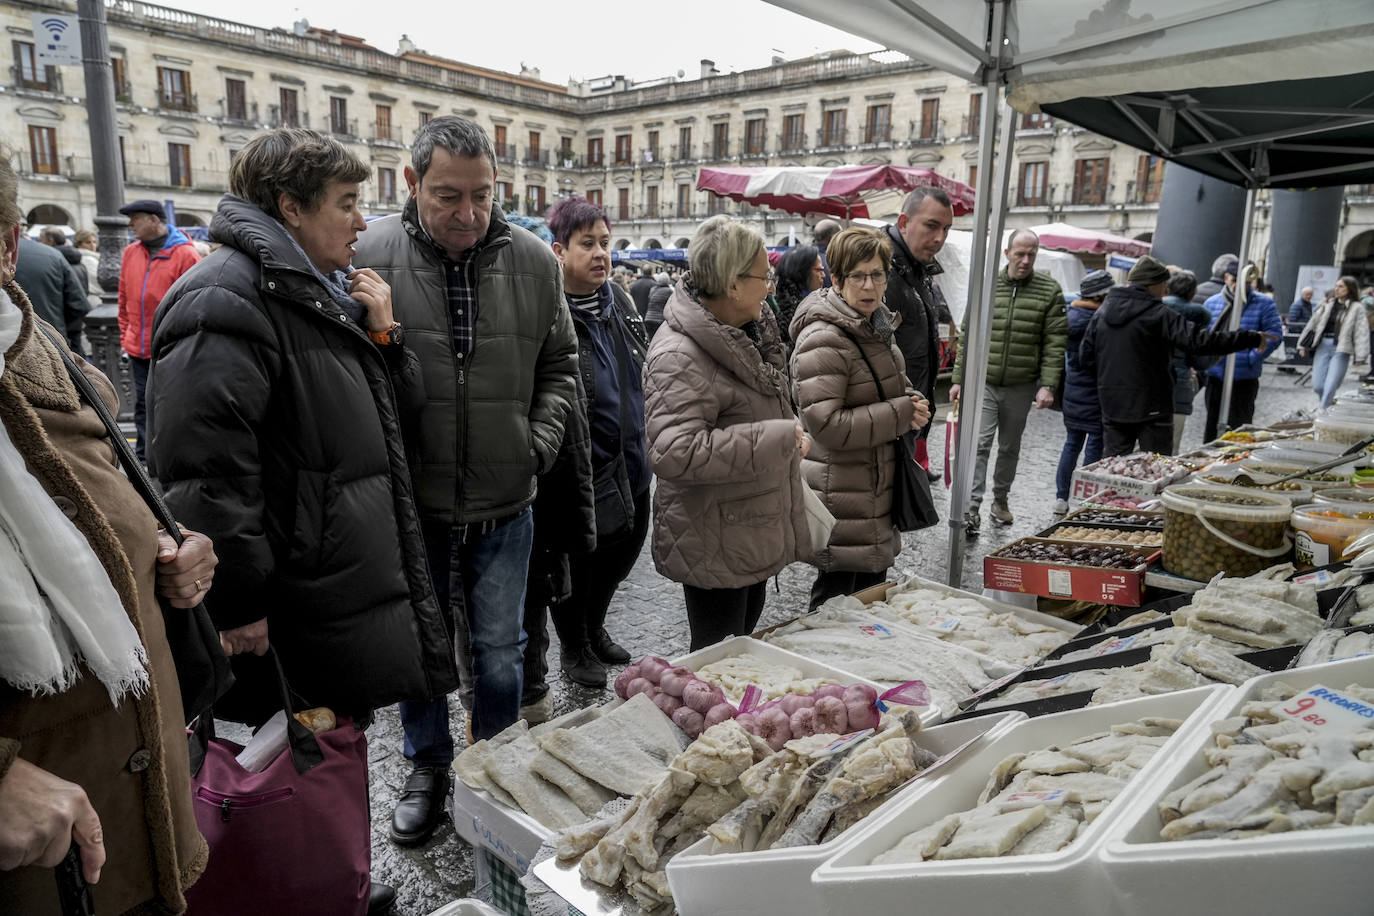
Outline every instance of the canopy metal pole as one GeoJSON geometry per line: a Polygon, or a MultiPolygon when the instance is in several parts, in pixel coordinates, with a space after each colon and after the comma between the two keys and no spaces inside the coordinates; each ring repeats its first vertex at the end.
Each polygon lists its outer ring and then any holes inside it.
{"type": "MultiPolygon", "coordinates": [[[[1245,204],[1245,216],[1241,241],[1238,257],[1239,261],[1236,278],[1236,286],[1227,330],[1235,331],[1240,328],[1242,313],[1249,297],[1246,288],[1247,272],[1245,268],[1249,258],[1249,252],[1253,236],[1254,212],[1258,190],[1252,185],[1247,190],[1245,204]]],[[[1218,433],[1224,433],[1229,429],[1230,407],[1236,359],[1236,353],[1230,353],[1226,359],[1218,418],[1218,433]]]]}
{"type": "MultiPolygon", "coordinates": [[[[965,544],[964,517],[970,498],[982,404],[991,323],[992,299],[1001,233],[1014,136],[1014,113],[1008,105],[998,106],[1003,71],[995,65],[984,74],[980,113],[981,132],[967,303],[964,311],[967,324],[963,355],[964,375],[959,406],[960,424],[948,522],[950,532],[946,583],[954,587],[961,587],[965,544]],[[996,116],[999,107],[1003,108],[1001,155],[995,177],[993,171],[996,142],[996,116]]],[[[1006,25],[1005,2],[992,3],[991,57],[1000,62],[1006,25]]]]}

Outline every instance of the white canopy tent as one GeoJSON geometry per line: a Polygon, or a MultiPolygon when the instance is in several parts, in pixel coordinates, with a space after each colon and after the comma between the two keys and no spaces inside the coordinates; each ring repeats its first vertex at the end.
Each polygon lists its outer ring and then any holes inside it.
{"type": "MultiPolygon", "coordinates": [[[[768,0],[774,4],[911,55],[959,77],[983,84],[981,124],[994,125],[999,92],[1020,112],[1053,105],[1055,115],[1074,120],[1069,103],[1086,98],[1110,106],[1129,127],[1130,143],[1249,187],[1241,255],[1249,248],[1255,190],[1283,172],[1270,173],[1269,156],[1276,143],[1303,137],[1295,153],[1314,156],[1332,153],[1319,142],[1344,130],[1374,124],[1370,98],[1358,94],[1344,107],[1324,108],[1321,96],[1271,112],[1264,110],[1267,97],[1247,101],[1242,113],[1257,122],[1246,131],[1227,121],[1225,111],[1201,111],[1188,90],[1346,76],[1369,70],[1374,59],[1374,23],[1370,0],[1155,0],[1133,4],[1131,0],[888,0],[768,0]],[[1152,125],[1123,97],[1154,106],[1152,125]],[[1300,119],[1276,129],[1279,115],[1300,119]],[[1162,93],[1160,99],[1140,99],[1142,93],[1162,93]]],[[[1006,109],[1000,125],[1000,144],[990,129],[983,131],[977,163],[979,180],[974,218],[971,285],[967,366],[986,366],[993,285],[998,258],[987,256],[987,237],[1000,238],[1013,146],[1015,117],[1006,109]],[[994,169],[994,145],[1002,150],[994,169]]],[[[950,511],[949,583],[961,583],[964,545],[962,519],[970,495],[972,462],[964,461],[957,470],[950,511]]],[[[984,372],[966,373],[959,453],[973,455],[984,387],[984,372]]],[[[1333,154],[1320,183],[1331,183],[1336,169],[1355,175],[1374,167],[1374,143],[1347,143],[1333,154]]]]}

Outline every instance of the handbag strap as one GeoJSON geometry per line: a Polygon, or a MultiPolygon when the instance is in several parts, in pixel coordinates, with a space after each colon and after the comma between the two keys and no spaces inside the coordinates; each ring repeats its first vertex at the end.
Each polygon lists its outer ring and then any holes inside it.
{"type": "Polygon", "coordinates": [[[873,365],[864,351],[860,342],[848,329],[840,328],[841,332],[853,342],[872,376],[879,395],[880,400],[886,401],[887,397],[880,381],[878,374],[873,365]]]}
{"type": "Polygon", "coordinates": [[[180,546],[184,538],[168,507],[153,485],[146,471],[137,459],[112,414],[90,380],[77,364],[63,342],[51,330],[36,322],[35,327],[42,331],[53,344],[73,382],[84,400],[95,410],[105,427],[127,476],[140,496],[175,543],[180,546]]]}

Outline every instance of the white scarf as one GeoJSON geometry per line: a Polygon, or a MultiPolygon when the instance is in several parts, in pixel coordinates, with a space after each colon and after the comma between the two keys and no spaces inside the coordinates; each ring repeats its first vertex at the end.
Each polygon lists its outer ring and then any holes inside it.
{"type": "MultiPolygon", "coordinates": [[[[114,705],[128,692],[140,697],[149,684],[145,650],[107,574],[88,542],[30,473],[4,426],[0,423],[0,584],[0,678],[17,688],[35,695],[65,692],[77,681],[81,662],[104,684],[114,705]]],[[[0,374],[4,369],[4,356],[20,334],[23,312],[0,289],[0,374]]]]}

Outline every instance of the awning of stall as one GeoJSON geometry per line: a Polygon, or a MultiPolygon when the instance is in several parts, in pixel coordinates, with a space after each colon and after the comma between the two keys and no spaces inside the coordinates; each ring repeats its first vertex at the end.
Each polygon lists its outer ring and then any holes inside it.
{"type": "Polygon", "coordinates": [[[1092,254],[1101,255],[1116,253],[1136,257],[1149,253],[1151,247],[1150,243],[1102,231],[1087,229],[1060,222],[1056,222],[1029,227],[1038,235],[1041,249],[1050,249],[1078,254],[1092,254]]]}
{"type": "Polygon", "coordinates": [[[820,213],[846,218],[869,217],[866,195],[887,190],[906,192],[922,186],[938,186],[950,195],[956,216],[972,211],[975,191],[970,185],[928,169],[888,164],[832,167],[704,167],[699,170],[697,189],[754,205],[762,205],[797,214],[820,213]]]}

